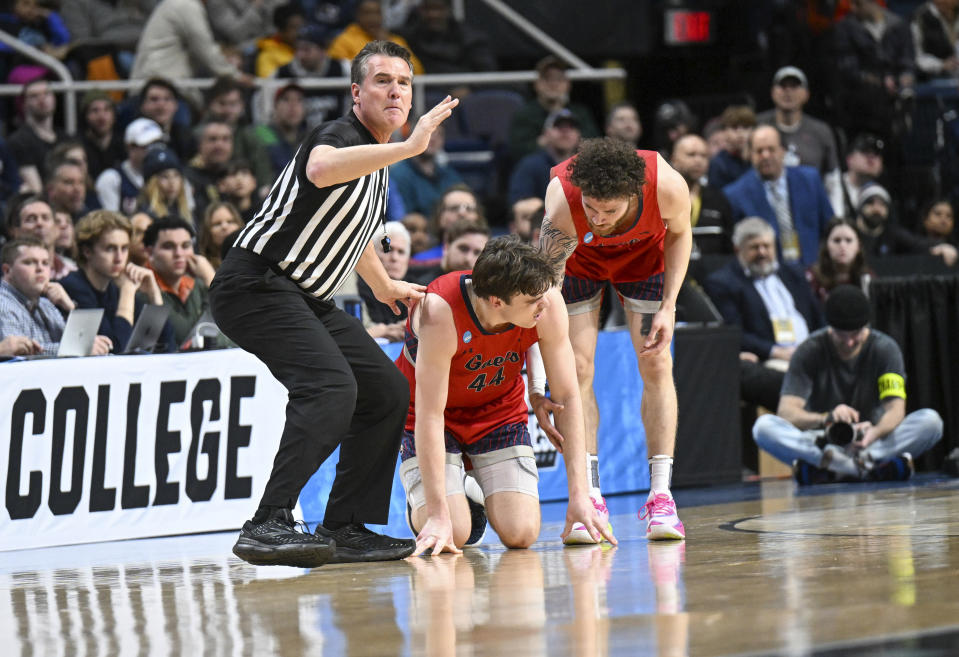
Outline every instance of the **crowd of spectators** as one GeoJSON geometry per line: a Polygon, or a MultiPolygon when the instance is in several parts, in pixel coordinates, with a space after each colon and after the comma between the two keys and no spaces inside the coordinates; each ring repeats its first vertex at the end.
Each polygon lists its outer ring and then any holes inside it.
{"type": "MultiPolygon", "coordinates": [[[[4,315],[0,319],[0,356],[49,353],[63,322],[49,320],[76,307],[105,307],[98,352],[120,351],[144,303],[167,305],[172,315],[159,349],[188,345],[190,329],[206,308],[206,288],[235,232],[254,216],[278,174],[310,129],[349,110],[348,61],[370,39],[390,39],[411,48],[417,73],[491,72],[499,66],[486,35],[453,17],[449,0],[385,3],[380,0],[315,3],[266,0],[13,0],[0,15],[0,28],[64,62],[78,80],[142,80],[130,93],[94,89],[79,97],[77,134],[63,132],[63,97],[52,93],[52,73],[8,47],[0,46],[0,76],[22,90],[0,106],[0,195],[4,224],[4,315]],[[344,79],[343,89],[311,88],[307,80],[344,79]],[[207,88],[181,88],[178,79],[212,78],[207,88]],[[29,268],[45,271],[33,288],[21,290],[29,268]],[[16,300],[29,311],[26,316],[8,310],[16,300]]],[[[535,242],[551,168],[575,153],[579,140],[601,135],[659,152],[684,177],[690,189],[695,243],[690,279],[698,279],[726,322],[743,325],[743,368],[789,357],[801,338],[821,325],[821,307],[835,286],[849,283],[867,292],[885,257],[920,253],[955,268],[957,257],[954,212],[959,183],[940,174],[925,198],[898,198],[914,114],[908,101],[924,83],[955,95],[959,63],[959,1],[930,0],[896,13],[877,0],[851,0],[829,18],[839,88],[816,88],[816,79],[792,63],[768,72],[769,98],[738,98],[701,119],[690,110],[692,99],[663,96],[646,131],[633,98],[607,98],[606,116],[571,99],[572,85],[565,62],[550,54],[534,65],[537,76],[508,118],[508,137],[488,166],[495,169],[492,187],[471,188],[476,162],[453,157],[465,143],[485,139],[456,117],[434,133],[426,152],[391,167],[389,213],[393,252],[384,263],[391,275],[425,283],[444,271],[469,266],[491,233],[510,231],[535,242]],[[809,106],[834,108],[830,115],[811,116],[809,106]]],[[[371,335],[385,341],[403,340],[401,318],[393,316],[357,281],[371,335]]],[[[465,98],[483,91],[453,84],[447,91],[465,98]]]]}

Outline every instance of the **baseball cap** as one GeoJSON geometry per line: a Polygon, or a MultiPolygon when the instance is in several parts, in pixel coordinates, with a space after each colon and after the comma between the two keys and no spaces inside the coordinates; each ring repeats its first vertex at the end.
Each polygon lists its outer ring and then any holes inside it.
{"type": "Polygon", "coordinates": [[[80,105],[81,114],[85,114],[90,105],[94,102],[100,100],[106,100],[112,105],[114,104],[113,100],[109,94],[102,90],[96,89],[91,89],[83,94],[80,105]]]}
{"type": "Polygon", "coordinates": [[[124,134],[124,139],[125,143],[143,147],[164,139],[164,133],[158,124],[154,120],[142,117],[134,120],[127,127],[124,134]]]}
{"type": "Polygon", "coordinates": [[[883,200],[887,206],[891,206],[891,196],[883,186],[876,183],[869,183],[863,187],[859,195],[857,206],[857,210],[861,209],[867,202],[877,197],[883,200]]]}
{"type": "Polygon", "coordinates": [[[875,135],[870,133],[861,133],[852,140],[849,149],[850,153],[854,152],[869,153],[879,155],[883,155],[884,143],[882,139],[875,135]]]}
{"type": "Polygon", "coordinates": [[[867,298],[860,288],[852,285],[844,284],[836,287],[830,292],[825,303],[825,313],[827,324],[834,329],[842,331],[857,331],[868,324],[870,317],[870,305],[867,298]]]}
{"type": "Polygon", "coordinates": [[[274,95],[274,103],[282,97],[287,91],[294,90],[298,90],[301,94],[305,95],[305,90],[300,85],[295,82],[290,82],[282,86],[277,89],[274,95]]]}
{"type": "Polygon", "coordinates": [[[144,160],[143,167],[143,173],[144,181],[148,180],[153,176],[163,171],[170,169],[181,169],[180,162],[175,153],[170,149],[165,146],[160,146],[149,150],[144,160]]]}
{"type": "Polygon", "coordinates": [[[794,66],[785,66],[777,70],[773,77],[773,85],[779,85],[784,81],[788,79],[794,79],[798,81],[803,88],[808,88],[808,81],[806,76],[802,70],[794,66]]]}
{"type": "Polygon", "coordinates": [[[655,113],[655,120],[660,127],[667,128],[683,125],[690,126],[696,122],[695,117],[689,107],[684,101],[677,99],[672,99],[663,102],[658,107],[655,113]]]}
{"type": "Polygon", "coordinates": [[[576,116],[568,108],[564,108],[550,113],[544,123],[544,129],[548,129],[554,127],[560,123],[566,123],[580,129],[580,122],[576,116]]]}
{"type": "Polygon", "coordinates": [[[548,69],[558,69],[565,72],[569,67],[566,63],[557,57],[552,55],[548,55],[541,59],[536,63],[535,68],[539,76],[543,76],[548,69]]]}

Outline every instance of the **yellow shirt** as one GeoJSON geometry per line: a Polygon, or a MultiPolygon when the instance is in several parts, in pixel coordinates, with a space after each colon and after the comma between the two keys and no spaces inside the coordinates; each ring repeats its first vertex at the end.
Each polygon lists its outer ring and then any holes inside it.
{"type": "Polygon", "coordinates": [[[294,48],[272,36],[260,40],[257,44],[259,51],[256,58],[255,67],[256,76],[263,78],[270,77],[279,68],[290,62],[294,57],[294,48]]]}
{"type": "MultiPolygon", "coordinates": [[[[375,40],[373,36],[364,30],[356,23],[351,23],[333,40],[327,52],[327,56],[338,59],[352,60],[368,42],[375,40]]],[[[388,40],[410,50],[408,43],[401,36],[390,32],[388,40]]],[[[411,52],[411,60],[414,74],[423,74],[424,70],[421,63],[411,52]]]]}
{"type": "Polygon", "coordinates": [[[691,224],[694,228],[698,223],[702,204],[702,200],[700,195],[696,195],[690,194],[691,208],[691,224]]]}

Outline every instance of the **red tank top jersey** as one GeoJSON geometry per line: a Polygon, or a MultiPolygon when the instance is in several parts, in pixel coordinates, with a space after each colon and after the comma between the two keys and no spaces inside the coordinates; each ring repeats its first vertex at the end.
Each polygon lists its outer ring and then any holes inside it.
{"type": "MultiPolygon", "coordinates": [[[[493,430],[507,424],[527,421],[528,415],[525,399],[525,386],[521,375],[527,349],[538,340],[537,330],[514,326],[496,334],[484,332],[467,297],[466,282],[470,275],[468,270],[442,275],[427,286],[427,294],[437,294],[451,306],[457,337],[457,348],[450,362],[449,383],[445,417],[446,428],[463,444],[475,442],[493,430]]],[[[410,384],[410,406],[405,428],[412,433],[415,425],[415,366],[418,338],[414,335],[409,317],[406,326],[406,344],[395,362],[410,384]]]]}
{"type": "Polygon", "coordinates": [[[578,243],[576,249],[566,262],[566,274],[576,278],[622,283],[644,281],[664,271],[663,245],[666,228],[659,209],[657,195],[657,152],[637,150],[637,154],[645,161],[645,181],[636,219],[625,232],[604,237],[591,233],[582,204],[582,191],[570,182],[567,167],[575,156],[553,167],[549,176],[559,178],[563,187],[577,234],[578,243]]]}

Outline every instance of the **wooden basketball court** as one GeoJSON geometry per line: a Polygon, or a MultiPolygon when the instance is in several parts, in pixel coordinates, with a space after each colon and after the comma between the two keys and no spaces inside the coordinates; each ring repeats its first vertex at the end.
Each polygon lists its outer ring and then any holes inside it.
{"type": "Polygon", "coordinates": [[[558,538],[565,507],[547,504],[541,538],[531,550],[505,551],[490,531],[484,544],[458,557],[423,558],[380,564],[326,566],[315,570],[252,567],[231,556],[235,533],[130,541],[0,554],[0,632],[3,655],[316,655],[329,656],[580,655],[959,655],[959,482],[926,476],[905,484],[821,486],[799,491],[791,481],[680,491],[676,495],[689,538],[683,542],[648,543],[635,513],[644,499],[635,495],[608,500],[620,546],[562,547],[558,538]]]}

